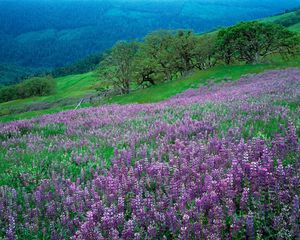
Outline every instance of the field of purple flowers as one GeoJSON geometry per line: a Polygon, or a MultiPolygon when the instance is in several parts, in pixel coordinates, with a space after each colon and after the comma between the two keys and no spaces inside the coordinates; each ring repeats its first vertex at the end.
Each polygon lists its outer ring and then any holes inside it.
{"type": "Polygon", "coordinates": [[[270,71],[259,75],[246,76],[236,82],[203,87],[197,90],[190,90],[161,103],[140,105],[111,105],[64,112],[28,120],[0,124],[0,239],[79,239],[86,240],[111,239],[300,239],[300,212],[299,207],[300,185],[300,68],[270,71]]]}

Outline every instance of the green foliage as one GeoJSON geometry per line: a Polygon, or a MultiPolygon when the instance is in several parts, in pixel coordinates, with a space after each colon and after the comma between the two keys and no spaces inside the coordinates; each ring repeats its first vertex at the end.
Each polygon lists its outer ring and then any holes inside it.
{"type": "Polygon", "coordinates": [[[4,87],[0,88],[0,102],[4,102],[12,100],[17,98],[16,86],[6,86],[8,87],[4,87]]]}
{"type": "Polygon", "coordinates": [[[202,35],[196,40],[196,43],[193,50],[193,60],[194,66],[200,70],[204,70],[209,68],[215,65],[217,61],[216,56],[217,32],[212,32],[214,33],[210,33],[202,35]]]}
{"type": "Polygon", "coordinates": [[[46,96],[55,93],[56,89],[56,81],[50,76],[47,76],[43,77],[34,77],[26,80],[16,85],[7,86],[0,89],[0,102],[5,102],[17,99],[22,99],[34,96],[46,96]]]}
{"type": "Polygon", "coordinates": [[[281,26],[272,23],[252,22],[244,22],[222,30],[218,33],[217,45],[217,49],[219,56],[226,64],[231,64],[234,60],[243,61],[250,63],[261,62],[267,55],[279,54],[283,56],[288,56],[294,54],[297,50],[297,46],[299,43],[299,38],[296,34],[281,26]]]}
{"type": "Polygon", "coordinates": [[[17,94],[19,98],[27,98],[33,96],[45,96],[50,95],[55,93],[56,87],[56,81],[51,76],[48,76],[44,77],[35,77],[24,81],[17,85],[17,94]]]}
{"type": "Polygon", "coordinates": [[[161,81],[170,80],[174,75],[175,70],[174,61],[174,52],[172,48],[173,43],[175,34],[175,31],[160,30],[151,33],[147,35],[144,39],[144,41],[141,45],[141,55],[150,62],[152,63],[151,65],[156,74],[160,75],[161,81]]]}
{"type": "Polygon", "coordinates": [[[197,39],[195,35],[194,35],[192,31],[189,31],[179,30],[176,36],[174,36],[172,44],[172,53],[175,63],[175,69],[183,75],[186,72],[194,68],[193,61],[194,54],[193,50],[195,47],[197,43],[197,39]]]}
{"type": "MultiPolygon", "coordinates": [[[[108,63],[112,59],[122,58],[122,56],[117,56],[117,54],[124,55],[119,49],[119,44],[115,45],[104,61],[100,65],[100,77],[120,89],[122,93],[128,93],[129,91],[124,91],[121,89],[129,88],[131,82],[135,82],[138,85],[145,86],[154,85],[169,80],[175,79],[196,68],[201,69],[206,69],[213,66],[216,62],[215,57],[216,34],[209,34],[198,36],[191,31],[187,30],[171,31],[165,30],[161,30],[150,33],[146,36],[143,41],[138,44],[134,43],[136,52],[127,54],[130,59],[124,59],[129,66],[120,68],[121,67],[113,68],[116,67],[116,63],[108,63]],[[126,69],[127,73],[125,79],[120,78],[120,74],[126,69]],[[123,83],[121,82],[130,83],[121,87],[115,83],[123,83]]],[[[116,61],[120,63],[120,59],[116,61]]]]}
{"type": "Polygon", "coordinates": [[[132,80],[133,70],[132,72],[134,58],[138,49],[138,44],[134,42],[128,43],[130,42],[118,42],[111,50],[100,64],[100,68],[99,73],[100,75],[100,79],[105,81],[108,80],[112,83],[112,85],[123,93],[129,93],[130,88],[130,84],[132,80]]]}
{"type": "Polygon", "coordinates": [[[64,67],[59,68],[52,71],[52,75],[55,77],[67,76],[68,75],[80,74],[92,71],[96,69],[99,64],[103,59],[103,54],[101,53],[97,53],[99,54],[94,54],[83,59],[73,64],[68,65],[64,67]]]}
{"type": "Polygon", "coordinates": [[[279,18],[279,19],[274,21],[274,23],[279,24],[286,27],[289,27],[296,24],[300,22],[300,9],[297,9],[295,10],[286,17],[279,18]]]}
{"type": "Polygon", "coordinates": [[[149,84],[151,85],[155,85],[162,77],[162,73],[161,66],[153,59],[148,57],[141,51],[139,51],[134,61],[134,77],[136,80],[138,85],[145,87],[149,86],[149,84]]]}

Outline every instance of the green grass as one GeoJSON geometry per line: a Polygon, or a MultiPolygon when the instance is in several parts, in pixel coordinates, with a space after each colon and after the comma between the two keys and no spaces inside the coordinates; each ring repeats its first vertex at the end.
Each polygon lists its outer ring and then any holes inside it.
{"type": "Polygon", "coordinates": [[[245,74],[258,73],[271,69],[278,69],[290,67],[300,67],[300,59],[294,59],[296,60],[284,61],[280,61],[276,60],[275,62],[268,64],[246,65],[241,65],[219,66],[210,69],[205,71],[197,71],[191,75],[185,78],[180,79],[176,81],[172,81],[168,82],[145,89],[135,91],[128,95],[118,96],[113,97],[107,101],[109,103],[117,103],[121,104],[136,103],[145,103],[158,102],[169,98],[190,88],[196,88],[201,85],[205,85],[210,81],[219,82],[227,79],[234,80],[238,79],[245,74]]]}
{"type": "Polygon", "coordinates": [[[295,13],[293,12],[288,12],[290,13],[286,13],[282,14],[269,17],[262,19],[263,21],[268,22],[273,22],[278,21],[284,19],[286,19],[295,15],[295,13]]]}
{"type": "Polygon", "coordinates": [[[41,115],[46,114],[62,111],[68,109],[74,109],[76,106],[56,106],[50,109],[41,110],[37,111],[33,111],[16,114],[9,114],[10,109],[20,109],[24,108],[29,105],[36,103],[52,103],[66,99],[75,98],[79,99],[88,94],[95,93],[94,86],[98,83],[97,76],[94,72],[88,72],[88,73],[76,75],[72,75],[58,78],[56,79],[57,83],[57,90],[55,94],[48,96],[37,97],[33,97],[25,99],[19,99],[3,103],[0,103],[0,112],[7,112],[8,114],[0,117],[0,121],[3,122],[28,118],[30,118],[41,115]]]}
{"type": "MultiPolygon", "coordinates": [[[[280,69],[290,67],[300,67],[300,58],[292,59],[288,61],[283,61],[274,57],[273,63],[252,65],[241,65],[219,66],[203,71],[197,71],[189,76],[173,81],[166,82],[146,89],[141,89],[133,92],[127,95],[117,96],[105,100],[100,104],[115,103],[121,104],[140,103],[147,103],[158,102],[169,98],[190,88],[197,88],[202,85],[206,85],[207,83],[212,81],[218,83],[222,81],[235,80],[246,74],[259,73],[271,69],[280,69]]],[[[12,106],[16,107],[36,102],[49,102],[71,97],[75,98],[79,98],[94,91],[91,87],[97,83],[97,78],[95,73],[90,72],[90,73],[68,76],[57,79],[58,86],[58,90],[55,95],[44,97],[38,97],[12,101],[10,102],[0,104],[0,108],[10,107],[12,106]]],[[[0,122],[6,122],[16,120],[32,118],[41,115],[54,113],[75,108],[75,106],[71,105],[72,106],[56,107],[49,109],[36,111],[26,112],[19,114],[14,114],[2,116],[0,118],[0,122]]],[[[90,104],[83,104],[82,107],[92,106],[90,104]]]]}
{"type": "Polygon", "coordinates": [[[35,97],[28,98],[24,99],[19,99],[3,103],[0,104],[0,108],[7,107],[12,107],[24,105],[39,102],[52,102],[56,101],[60,99],[69,98],[78,98],[90,93],[94,93],[93,85],[97,84],[97,75],[93,72],[88,72],[88,73],[76,75],[72,75],[58,78],[56,79],[57,83],[57,92],[54,94],[49,96],[35,97]]]}
{"type": "Polygon", "coordinates": [[[94,72],[90,72],[84,74],[74,75],[62,77],[57,79],[57,85],[58,91],[56,95],[56,96],[61,97],[76,97],[84,95],[88,93],[92,93],[96,91],[93,88],[93,84],[94,86],[97,82],[97,76],[94,72]]]}
{"type": "Polygon", "coordinates": [[[0,121],[3,122],[15,121],[16,120],[28,119],[43,115],[48,114],[50,114],[66,110],[67,110],[72,108],[69,106],[67,107],[58,107],[49,109],[34,111],[27,112],[16,114],[5,115],[0,117],[0,121]]]}
{"type": "MultiPolygon", "coordinates": [[[[288,18],[292,17],[297,13],[293,12],[288,12],[290,13],[285,13],[283,14],[270,17],[265,18],[260,21],[267,22],[274,22],[288,19],[288,18]]],[[[289,26],[288,29],[291,29],[289,30],[294,31],[300,33],[300,23],[296,23],[296,24],[289,26]]]]}
{"type": "Polygon", "coordinates": [[[298,23],[289,27],[290,30],[295,31],[300,33],[300,23],[298,23]]]}

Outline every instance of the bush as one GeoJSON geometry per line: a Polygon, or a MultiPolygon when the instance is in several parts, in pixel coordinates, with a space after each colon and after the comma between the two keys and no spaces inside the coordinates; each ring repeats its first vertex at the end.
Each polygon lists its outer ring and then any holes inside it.
{"type": "Polygon", "coordinates": [[[46,96],[55,93],[56,89],[56,81],[50,76],[47,76],[43,77],[36,77],[28,79],[20,83],[20,84],[4,87],[0,89],[0,102],[5,102],[17,99],[21,99],[30,97],[35,96],[46,96]]]}
{"type": "Polygon", "coordinates": [[[23,82],[17,85],[17,93],[20,99],[21,98],[25,98],[33,96],[43,96],[50,95],[54,93],[56,88],[56,82],[52,77],[48,76],[46,77],[36,77],[26,80],[23,82]]]}
{"type": "Polygon", "coordinates": [[[17,99],[16,86],[17,85],[12,85],[14,86],[10,86],[2,87],[0,90],[0,102],[6,102],[12,100],[17,99]]]}

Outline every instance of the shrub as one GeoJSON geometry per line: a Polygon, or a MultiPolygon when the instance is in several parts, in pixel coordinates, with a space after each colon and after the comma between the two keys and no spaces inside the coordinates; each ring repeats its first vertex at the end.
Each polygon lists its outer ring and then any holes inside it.
{"type": "Polygon", "coordinates": [[[20,98],[25,98],[33,96],[43,96],[50,95],[54,93],[56,88],[56,84],[55,80],[51,77],[49,76],[45,76],[47,77],[37,77],[31,78],[17,85],[17,90],[19,99],[20,98]]]}
{"type": "Polygon", "coordinates": [[[8,86],[0,88],[0,102],[5,102],[13,100],[17,98],[16,90],[16,86],[14,85],[12,86],[8,86]]]}
{"type": "Polygon", "coordinates": [[[5,102],[17,99],[21,99],[30,97],[35,96],[44,96],[53,94],[56,90],[56,81],[50,76],[47,76],[43,77],[36,77],[28,79],[16,85],[9,86],[1,88],[0,91],[0,102],[5,102]]]}

